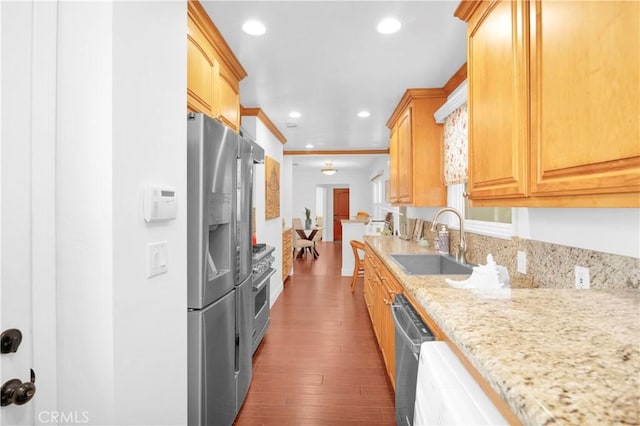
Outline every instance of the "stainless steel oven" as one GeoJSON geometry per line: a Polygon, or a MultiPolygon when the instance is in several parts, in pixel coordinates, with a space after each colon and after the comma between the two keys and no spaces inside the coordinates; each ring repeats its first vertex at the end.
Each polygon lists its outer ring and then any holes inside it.
{"type": "Polygon", "coordinates": [[[252,353],[254,353],[262,340],[269,325],[270,319],[270,278],[275,273],[275,269],[271,267],[275,259],[272,254],[276,248],[267,246],[253,254],[253,273],[252,277],[253,287],[253,319],[252,342],[252,353]]]}

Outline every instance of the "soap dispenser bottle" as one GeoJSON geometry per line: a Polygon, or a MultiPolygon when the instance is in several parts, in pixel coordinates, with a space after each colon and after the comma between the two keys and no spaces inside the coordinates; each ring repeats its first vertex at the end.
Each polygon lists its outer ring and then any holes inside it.
{"type": "Polygon", "coordinates": [[[435,244],[435,248],[438,253],[445,254],[449,254],[449,233],[445,225],[441,225],[441,227],[436,238],[435,244]]]}

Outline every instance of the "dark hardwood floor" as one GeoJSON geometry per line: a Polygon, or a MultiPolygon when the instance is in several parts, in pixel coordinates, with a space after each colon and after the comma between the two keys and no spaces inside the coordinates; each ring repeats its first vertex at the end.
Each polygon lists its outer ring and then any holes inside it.
{"type": "Polygon", "coordinates": [[[341,425],[350,424],[373,425],[394,425],[394,394],[386,373],[365,306],[362,293],[362,277],[358,281],[355,293],[350,292],[350,277],[341,277],[341,243],[321,242],[318,249],[320,256],[316,261],[312,256],[294,260],[294,275],[287,280],[283,292],[272,308],[270,326],[253,359],[253,379],[247,398],[236,420],[236,425],[341,425]]]}

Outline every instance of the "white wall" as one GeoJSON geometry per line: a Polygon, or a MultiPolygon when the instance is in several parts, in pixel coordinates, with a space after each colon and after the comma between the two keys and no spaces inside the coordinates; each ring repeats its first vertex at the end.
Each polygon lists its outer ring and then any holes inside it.
{"type": "Polygon", "coordinates": [[[186,225],[186,48],[186,2],[114,2],[113,51],[113,134],[114,288],[114,345],[117,424],[177,425],[186,421],[187,358],[186,225]],[[178,198],[178,220],[149,225],[142,218],[142,192],[146,184],[159,184],[175,187],[178,198]],[[169,272],[162,275],[147,279],[147,243],[168,241],[169,272]],[[140,391],[140,383],[145,383],[145,392],[140,391]]]}
{"type": "Polygon", "coordinates": [[[633,208],[520,208],[517,211],[516,234],[523,238],[620,255],[640,258],[640,209],[633,208]]]}
{"type": "Polygon", "coordinates": [[[292,222],[293,212],[292,208],[293,202],[293,161],[292,156],[284,156],[281,165],[281,216],[285,221],[285,226],[291,226],[292,222]]]}
{"type": "Polygon", "coordinates": [[[322,186],[327,188],[327,196],[325,202],[325,208],[326,214],[324,220],[326,241],[332,241],[333,218],[332,213],[333,204],[331,187],[348,187],[350,191],[350,216],[355,216],[357,211],[372,211],[372,194],[370,178],[371,170],[341,170],[331,176],[323,175],[319,170],[299,167],[293,167],[292,180],[292,217],[305,218],[305,207],[310,208],[312,212],[316,211],[316,186],[322,186]]]}
{"type": "Polygon", "coordinates": [[[59,15],[58,126],[59,163],[58,206],[59,227],[58,334],[60,411],[86,411],[91,424],[187,424],[186,222],[186,43],[186,2],[146,2],[61,2],[59,15]],[[147,183],[174,186],[178,199],[177,220],[149,225],[142,219],[142,189],[147,183]],[[168,273],[151,278],[147,278],[147,243],[168,241],[168,273]]]}
{"type": "Polygon", "coordinates": [[[114,357],[113,221],[116,213],[113,209],[112,119],[113,7],[110,3],[82,3],[60,2],[58,20],[57,182],[58,318],[58,402],[60,410],[66,412],[88,413],[90,423],[114,423],[115,376],[114,357]]]}
{"type": "Polygon", "coordinates": [[[242,129],[265,150],[265,156],[269,156],[279,163],[281,175],[280,180],[281,184],[280,191],[280,217],[268,220],[265,219],[265,164],[257,164],[254,169],[254,205],[256,213],[256,227],[257,241],[276,247],[274,254],[275,260],[273,266],[276,270],[270,281],[270,304],[273,305],[283,290],[282,273],[282,217],[285,200],[290,197],[283,179],[284,172],[283,161],[283,146],[260,120],[253,116],[242,117],[242,129]]]}

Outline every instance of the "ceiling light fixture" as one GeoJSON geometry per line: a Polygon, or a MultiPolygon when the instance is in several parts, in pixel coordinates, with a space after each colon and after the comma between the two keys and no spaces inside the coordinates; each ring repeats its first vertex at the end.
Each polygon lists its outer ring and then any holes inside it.
{"type": "Polygon", "coordinates": [[[331,162],[327,162],[326,165],[327,167],[321,170],[322,173],[329,176],[335,174],[338,170],[332,167],[332,163],[331,162]]]}
{"type": "Polygon", "coordinates": [[[379,22],[377,27],[377,31],[383,34],[392,34],[400,30],[401,24],[397,19],[393,18],[387,18],[379,22]]]}
{"type": "Polygon", "coordinates": [[[305,148],[310,149],[314,147],[315,146],[311,144],[307,144],[306,146],[305,144],[305,148]]]}
{"type": "Polygon", "coordinates": [[[289,113],[289,117],[292,118],[299,118],[301,117],[301,113],[296,111],[293,111],[289,113]]]}
{"type": "Polygon", "coordinates": [[[246,21],[242,26],[243,31],[247,34],[257,36],[265,34],[267,28],[260,22],[255,20],[246,21]]]}
{"type": "Polygon", "coordinates": [[[370,113],[367,111],[363,110],[363,111],[358,112],[357,116],[361,118],[366,118],[370,116],[370,113]]]}

